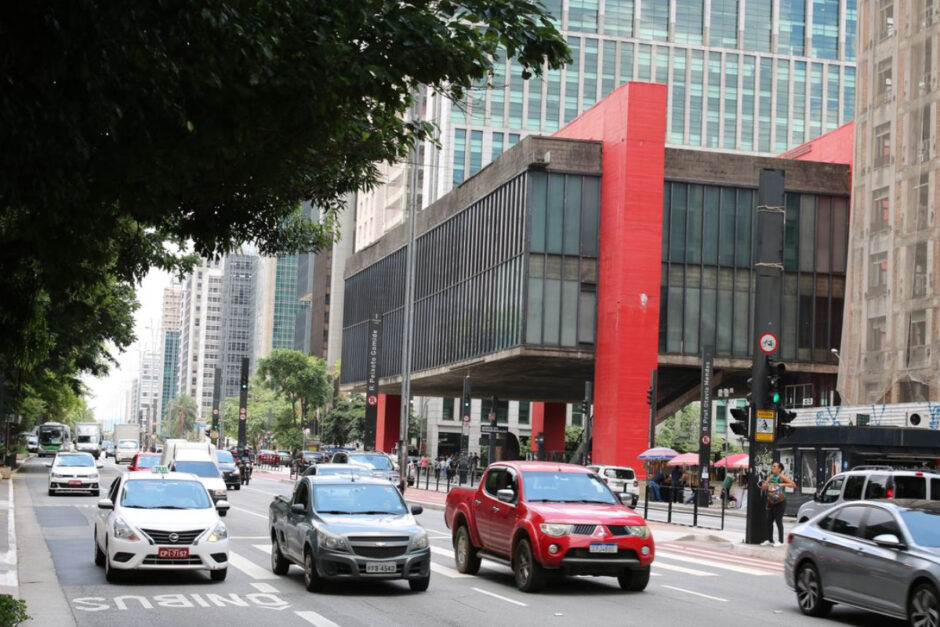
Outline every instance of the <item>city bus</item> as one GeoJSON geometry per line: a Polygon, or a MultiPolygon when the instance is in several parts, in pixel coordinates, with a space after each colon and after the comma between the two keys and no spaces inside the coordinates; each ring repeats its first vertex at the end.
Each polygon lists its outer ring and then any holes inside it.
{"type": "Polygon", "coordinates": [[[37,432],[39,443],[39,457],[49,455],[53,456],[60,451],[72,451],[72,441],[70,428],[65,424],[53,422],[42,423],[38,428],[37,432]]]}

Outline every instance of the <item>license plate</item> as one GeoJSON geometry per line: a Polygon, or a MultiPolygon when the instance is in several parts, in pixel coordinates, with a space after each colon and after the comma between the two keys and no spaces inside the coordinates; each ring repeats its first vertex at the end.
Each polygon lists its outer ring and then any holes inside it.
{"type": "Polygon", "coordinates": [[[189,548],[185,547],[158,547],[158,558],[173,559],[181,559],[189,557],[189,548]]]}
{"type": "Polygon", "coordinates": [[[617,544],[611,543],[591,543],[589,549],[589,553],[617,553],[618,548],[617,544]]]}
{"type": "Polygon", "coordinates": [[[74,479],[68,481],[68,485],[73,486],[78,486],[82,485],[82,484],[81,480],[74,479]]]}
{"type": "Polygon", "coordinates": [[[366,562],[366,573],[397,573],[397,568],[395,562],[366,562]]]}

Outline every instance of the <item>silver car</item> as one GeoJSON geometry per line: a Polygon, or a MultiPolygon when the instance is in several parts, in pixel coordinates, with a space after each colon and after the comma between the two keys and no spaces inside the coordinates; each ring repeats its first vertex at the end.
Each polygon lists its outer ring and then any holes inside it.
{"type": "Polygon", "coordinates": [[[799,606],[804,615],[819,616],[827,614],[834,604],[843,604],[902,619],[917,627],[939,627],[940,606],[940,501],[898,499],[893,501],[859,501],[835,507],[796,527],[791,532],[785,560],[785,574],[787,585],[795,590],[799,606]]]}

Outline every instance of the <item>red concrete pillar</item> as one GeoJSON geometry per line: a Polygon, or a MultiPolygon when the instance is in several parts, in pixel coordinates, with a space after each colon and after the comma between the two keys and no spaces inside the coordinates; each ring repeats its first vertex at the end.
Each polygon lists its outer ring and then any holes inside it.
{"type": "Polygon", "coordinates": [[[626,464],[642,469],[636,457],[648,444],[649,410],[645,400],[651,371],[657,367],[659,326],[666,111],[667,90],[665,85],[631,82],[619,88],[556,134],[561,137],[602,141],[602,170],[596,351],[595,355],[593,463],[626,464]]]}
{"type": "Polygon", "coordinates": [[[540,433],[544,433],[545,441],[546,452],[565,451],[566,404],[562,403],[531,402],[530,417],[532,438],[530,442],[530,449],[534,454],[537,450],[534,437],[540,433]]]}
{"type": "Polygon", "coordinates": [[[375,450],[390,453],[399,439],[400,433],[401,407],[401,395],[378,394],[375,450]]]}

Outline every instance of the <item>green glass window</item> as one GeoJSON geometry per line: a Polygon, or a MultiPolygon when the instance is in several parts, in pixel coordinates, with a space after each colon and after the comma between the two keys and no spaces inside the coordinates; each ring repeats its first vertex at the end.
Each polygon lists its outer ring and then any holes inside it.
{"type": "Polygon", "coordinates": [[[724,83],[724,125],[722,146],[727,149],[736,149],[737,127],[738,116],[737,111],[738,55],[728,53],[725,58],[724,83]]]}
{"type": "Polygon", "coordinates": [[[704,20],[704,0],[675,0],[675,14],[674,41],[681,43],[701,44],[703,40],[704,20]]]}
{"type": "Polygon", "coordinates": [[[752,56],[744,56],[742,64],[741,133],[740,150],[749,151],[754,150],[754,119],[755,99],[756,59],[752,56]]]}
{"type": "Polygon", "coordinates": [[[604,29],[604,34],[625,37],[633,37],[634,0],[606,0],[605,7],[604,29]]]}
{"type": "Polygon", "coordinates": [[[856,57],[857,21],[857,8],[854,0],[847,0],[846,4],[845,27],[845,47],[843,59],[849,61],[855,61],[856,57]]]}
{"type": "Polygon", "coordinates": [[[798,266],[799,236],[799,230],[800,194],[788,193],[786,197],[785,237],[784,256],[784,267],[785,271],[796,271],[798,266]]]}
{"type": "Polygon", "coordinates": [[[655,74],[653,81],[659,83],[668,84],[669,80],[669,55],[670,49],[665,46],[657,46],[655,50],[656,55],[655,74]]]}
{"type": "Polygon", "coordinates": [[[736,48],[738,35],[738,8],[739,0],[712,0],[710,18],[710,46],[717,47],[736,48]]]}
{"type": "Polygon", "coordinates": [[[509,84],[509,102],[508,125],[512,128],[522,128],[523,120],[523,100],[524,82],[522,78],[522,66],[515,58],[510,63],[510,71],[508,76],[509,84]]]}
{"type": "Polygon", "coordinates": [[[689,88],[689,134],[688,143],[693,146],[702,146],[702,130],[704,102],[704,51],[693,49],[691,53],[689,88]]]}
{"type": "Polygon", "coordinates": [[[578,99],[580,82],[579,73],[581,39],[578,37],[569,37],[567,42],[570,49],[573,61],[566,66],[566,73],[564,105],[564,123],[569,122],[576,117],[580,113],[578,99]]]}
{"type": "Polygon", "coordinates": [[[780,9],[778,46],[777,53],[796,56],[803,56],[804,52],[806,0],[780,0],[780,9]]]}
{"type": "Polygon", "coordinates": [[[563,241],[565,188],[565,176],[560,174],[549,174],[546,231],[547,229],[546,251],[550,253],[558,254],[562,253],[563,241]]]}
{"type": "Polygon", "coordinates": [[[616,86],[616,65],[617,57],[616,46],[617,42],[613,40],[604,40],[602,47],[602,81],[601,86],[602,96],[609,94],[616,86]]]}
{"type": "Polygon", "coordinates": [[[466,142],[466,129],[455,129],[454,151],[453,172],[453,185],[456,186],[463,182],[465,174],[466,142]]]}
{"type": "Polygon", "coordinates": [[[810,74],[810,118],[809,137],[813,138],[822,134],[823,104],[823,65],[820,63],[812,63],[810,74]]]}
{"type": "Polygon", "coordinates": [[[666,41],[668,37],[669,21],[669,2],[657,1],[652,2],[644,2],[642,8],[640,16],[640,26],[639,37],[643,39],[653,39],[662,41],[666,41]]]}
{"type": "Polygon", "coordinates": [[[541,127],[542,99],[542,88],[545,83],[544,79],[534,78],[527,81],[528,91],[528,98],[526,120],[526,129],[534,131],[538,131],[541,127]]]}
{"type": "Polygon", "coordinates": [[[684,140],[685,106],[686,88],[686,57],[687,51],[681,48],[676,48],[674,53],[673,66],[673,79],[671,84],[672,96],[672,105],[670,123],[670,141],[675,144],[682,144],[684,140]]]}
{"type": "Polygon", "coordinates": [[[772,115],[771,106],[772,102],[771,97],[773,81],[773,59],[761,57],[759,67],[760,75],[759,79],[760,85],[758,122],[758,151],[763,152],[771,152],[771,133],[772,115]]]}
{"type": "Polygon", "coordinates": [[[789,61],[782,59],[777,61],[777,73],[776,77],[777,95],[775,127],[776,132],[774,145],[776,152],[783,152],[787,150],[789,145],[788,134],[788,103],[789,81],[789,61]]]}
{"type": "Polygon", "coordinates": [[[548,182],[547,175],[543,172],[534,172],[529,172],[530,188],[530,225],[529,230],[530,248],[531,252],[545,252],[547,194],[548,182]]]}
{"type": "Polygon", "coordinates": [[[492,125],[498,127],[503,126],[505,113],[504,110],[506,98],[505,95],[507,78],[506,65],[505,57],[498,54],[494,57],[494,75],[491,82],[493,86],[490,90],[490,119],[492,125]]]}
{"type": "Polygon", "coordinates": [[[762,52],[771,52],[772,6],[772,0],[748,0],[745,5],[744,49],[762,52]]]}
{"type": "Polygon", "coordinates": [[[828,0],[813,0],[812,37],[812,57],[827,59],[838,59],[839,10],[839,3],[828,0]]]}
{"type": "Polygon", "coordinates": [[[840,86],[839,66],[831,63],[828,67],[828,75],[827,79],[828,87],[827,93],[826,122],[826,131],[834,130],[839,127],[840,102],[839,104],[840,86]]]}
{"type": "Polygon", "coordinates": [[[598,252],[600,198],[600,179],[593,177],[583,179],[582,186],[583,195],[581,205],[580,252],[583,257],[596,257],[598,252]]]}
{"type": "Polygon", "coordinates": [[[706,147],[719,147],[720,111],[721,101],[721,87],[722,65],[720,52],[709,52],[708,57],[708,77],[706,125],[706,147]]]}
{"type": "Polygon", "coordinates": [[[634,43],[622,42],[621,45],[620,56],[619,85],[633,80],[634,58],[634,43]]]}
{"type": "Polygon", "coordinates": [[[724,266],[733,266],[735,262],[735,256],[734,251],[736,222],[735,218],[737,201],[735,190],[729,187],[721,187],[720,192],[719,258],[719,263],[724,266]]]}
{"type": "Polygon", "coordinates": [[[563,253],[567,255],[578,255],[580,251],[580,223],[582,190],[581,177],[569,176],[565,185],[563,239],[563,253]]]}
{"type": "Polygon", "coordinates": [[[648,44],[640,44],[638,47],[638,57],[637,80],[648,82],[652,82],[652,46],[648,44]]]}
{"type": "Polygon", "coordinates": [[[598,28],[598,0],[569,0],[568,15],[568,30],[585,32],[596,33],[598,28]]]}
{"type": "Polygon", "coordinates": [[[471,134],[470,151],[469,158],[470,174],[471,176],[478,172],[482,166],[482,148],[483,132],[474,130],[471,134]]]}
{"type": "Polygon", "coordinates": [[[586,110],[597,101],[598,73],[598,40],[587,38],[584,42],[583,92],[582,110],[586,110]]]}
{"type": "Polygon", "coordinates": [[[545,130],[551,132],[559,129],[559,124],[561,105],[561,70],[549,70],[547,73],[547,91],[545,107],[546,111],[545,130]]]}
{"type": "Polygon", "coordinates": [[[806,96],[806,62],[794,61],[793,79],[792,127],[791,132],[793,145],[799,145],[808,139],[805,134],[806,96]]]}
{"type": "Polygon", "coordinates": [[[843,96],[842,100],[843,106],[843,120],[854,120],[855,86],[856,68],[852,67],[844,67],[843,96]]]}
{"type": "Polygon", "coordinates": [[[493,161],[499,157],[502,153],[504,149],[503,147],[504,137],[503,133],[496,132],[492,134],[492,140],[491,161],[493,161]]]}
{"type": "Polygon", "coordinates": [[[519,424],[530,424],[530,403],[527,401],[520,401],[518,404],[519,408],[518,412],[518,420],[519,424]]]}

